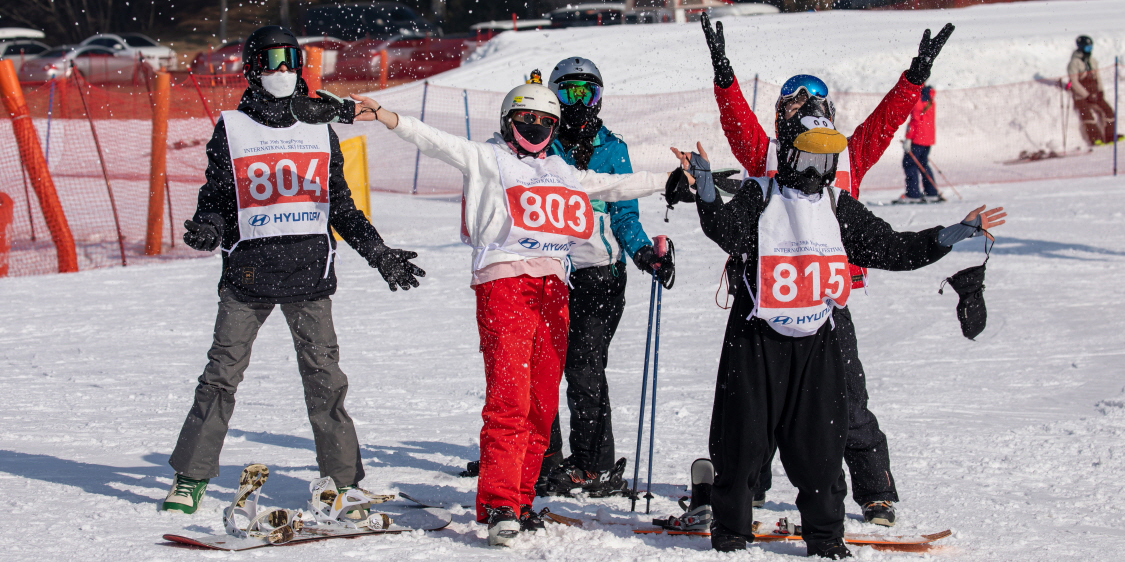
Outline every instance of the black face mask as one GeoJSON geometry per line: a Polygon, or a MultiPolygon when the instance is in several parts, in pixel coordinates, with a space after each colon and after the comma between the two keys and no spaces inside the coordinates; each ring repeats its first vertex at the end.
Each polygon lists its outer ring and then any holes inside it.
{"type": "Polygon", "coordinates": [[[536,145],[543,142],[549,138],[553,132],[552,128],[537,124],[514,123],[513,126],[519,135],[532,144],[536,145]]]}
{"type": "Polygon", "coordinates": [[[581,139],[594,137],[602,126],[602,121],[598,116],[601,105],[600,101],[593,108],[580,103],[569,105],[561,105],[561,122],[559,137],[563,140],[571,144],[581,139]]]}

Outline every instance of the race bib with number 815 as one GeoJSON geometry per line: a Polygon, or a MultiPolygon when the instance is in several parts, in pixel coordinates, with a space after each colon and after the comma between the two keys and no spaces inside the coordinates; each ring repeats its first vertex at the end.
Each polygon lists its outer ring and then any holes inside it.
{"type": "Polygon", "coordinates": [[[764,308],[802,308],[822,305],[825,298],[830,298],[840,307],[844,306],[850,294],[851,284],[848,278],[848,263],[845,255],[826,256],[808,255],[785,256],[767,255],[760,258],[762,286],[759,292],[761,302],[760,306],[764,308]]]}

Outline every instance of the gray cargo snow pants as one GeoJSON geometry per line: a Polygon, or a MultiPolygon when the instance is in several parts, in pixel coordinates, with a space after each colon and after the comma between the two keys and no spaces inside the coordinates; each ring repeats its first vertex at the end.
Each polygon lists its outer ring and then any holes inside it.
{"type": "MultiPolygon", "coordinates": [[[[208,364],[199,378],[193,405],[185,421],[169,463],[177,473],[196,479],[213,478],[219,476],[219,458],[235,403],[235,392],[249,363],[252,345],[261,326],[274,308],[274,304],[240,302],[225,288],[220,290],[220,299],[212,346],[208,353],[208,364]]],[[[365,477],[353,422],[343,407],[348,388],[347,376],[338,367],[339,349],[332,319],[330,298],[318,300],[281,304],[281,308],[292,334],[299,370],[304,386],[306,407],[313,431],[318,465],[322,476],[331,476],[338,486],[355,485],[365,477]]]]}

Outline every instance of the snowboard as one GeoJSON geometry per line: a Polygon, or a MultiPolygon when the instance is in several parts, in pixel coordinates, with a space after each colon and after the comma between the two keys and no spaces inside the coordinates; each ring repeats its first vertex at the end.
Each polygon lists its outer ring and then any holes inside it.
{"type": "Polygon", "coordinates": [[[215,550],[240,551],[270,546],[285,546],[312,541],[373,535],[394,534],[415,530],[434,531],[442,529],[451,523],[451,514],[446,510],[438,508],[380,504],[378,512],[388,514],[392,521],[388,528],[379,530],[361,529],[349,529],[311,524],[304,526],[291,540],[281,544],[273,545],[264,537],[251,537],[241,538],[226,534],[190,537],[176,534],[165,534],[162,538],[173,543],[215,550]]]}
{"type": "MultiPolygon", "coordinates": [[[[953,533],[950,529],[936,533],[919,535],[899,536],[861,533],[846,533],[844,539],[847,544],[859,546],[870,546],[878,550],[905,551],[925,551],[932,547],[933,542],[948,537],[953,533]]],[[[802,537],[798,534],[768,533],[755,532],[755,542],[801,541],[802,537]]],[[[642,529],[634,529],[635,534],[660,534],[710,537],[710,532],[695,532],[671,531],[658,527],[642,529]]]]}

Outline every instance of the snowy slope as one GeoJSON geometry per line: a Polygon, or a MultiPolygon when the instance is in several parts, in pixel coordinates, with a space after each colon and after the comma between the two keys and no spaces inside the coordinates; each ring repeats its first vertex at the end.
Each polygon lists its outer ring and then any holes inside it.
{"type": "MultiPolygon", "coordinates": [[[[898,227],[915,229],[956,220],[981,202],[1005,204],[1012,216],[988,266],[989,327],[976,343],[961,338],[954,314],[956,296],[935,294],[941,278],[982,260],[979,242],[971,242],[934,266],[912,273],[876,273],[870,295],[851,299],[874,409],[887,433],[900,494],[898,534],[954,529],[944,548],[928,556],[857,550],[858,559],[876,561],[937,559],[955,562],[1115,561],[1125,545],[1125,385],[1121,278],[1125,271],[1122,178],[965,187],[965,201],[941,206],[875,209],[898,227]]],[[[467,509],[454,508],[454,525],[438,533],[341,540],[233,555],[195,551],[162,544],[161,534],[222,532],[220,511],[235,488],[240,467],[262,461],[274,471],[265,488],[268,505],[300,507],[317,469],[290,340],[281,317],[271,318],[261,332],[222,458],[223,471],[195,517],[155,511],[172,477],[167,461],[203,363],[213,324],[220,259],[210,257],[151,266],[0,280],[0,381],[0,504],[6,524],[0,527],[0,549],[5,560],[168,561],[285,559],[638,561],[725,560],[788,561],[805,552],[800,544],[752,546],[745,555],[712,554],[706,540],[633,535],[624,525],[598,524],[587,530],[551,526],[546,536],[529,538],[511,552],[486,549],[483,530],[467,509]]],[[[483,380],[468,276],[469,250],[457,241],[457,202],[375,194],[373,220],[390,244],[417,250],[428,275],[419,290],[392,294],[359,256],[347,248],[340,253],[340,290],[334,298],[343,367],[352,379],[347,405],[358,425],[368,477],[363,484],[375,492],[403,491],[424,499],[471,506],[476,482],[453,474],[477,455],[483,380]]],[[[724,255],[701,234],[692,207],[678,207],[664,224],[661,200],[642,200],[642,216],[651,234],[669,233],[679,249],[679,281],[665,296],[657,432],[653,515],[674,514],[692,460],[705,454],[714,378],[726,314],[712,303],[724,255]]],[[[649,283],[630,265],[629,303],[611,353],[610,374],[618,456],[629,456],[631,473],[649,283]]],[[[566,515],[639,523],[648,517],[629,513],[626,499],[540,501],[566,515]]],[[[775,487],[757,518],[797,517],[793,491],[777,463],[775,487]]],[[[864,524],[849,500],[847,530],[885,532],[864,524]]]]}
{"type": "MultiPolygon", "coordinates": [[[[1065,0],[988,5],[952,10],[884,11],[832,11],[723,19],[728,56],[737,75],[745,82],[757,72],[762,80],[779,85],[797,72],[821,76],[834,91],[885,92],[908,66],[926,27],[936,32],[948,21],[958,27],[935,65],[932,83],[939,89],[966,88],[1031,80],[1036,73],[1048,76],[1063,75],[1077,35],[1086,34],[1096,39],[1094,56],[1107,65],[1125,50],[1125,8],[1119,0],[1065,0]]],[[[596,62],[605,76],[609,95],[658,93],[699,89],[712,83],[712,71],[706,43],[698,23],[530,31],[501,34],[481,49],[469,64],[429,79],[433,84],[462,88],[506,91],[537,67],[547,73],[562,56],[585,56],[596,62]]]]}

